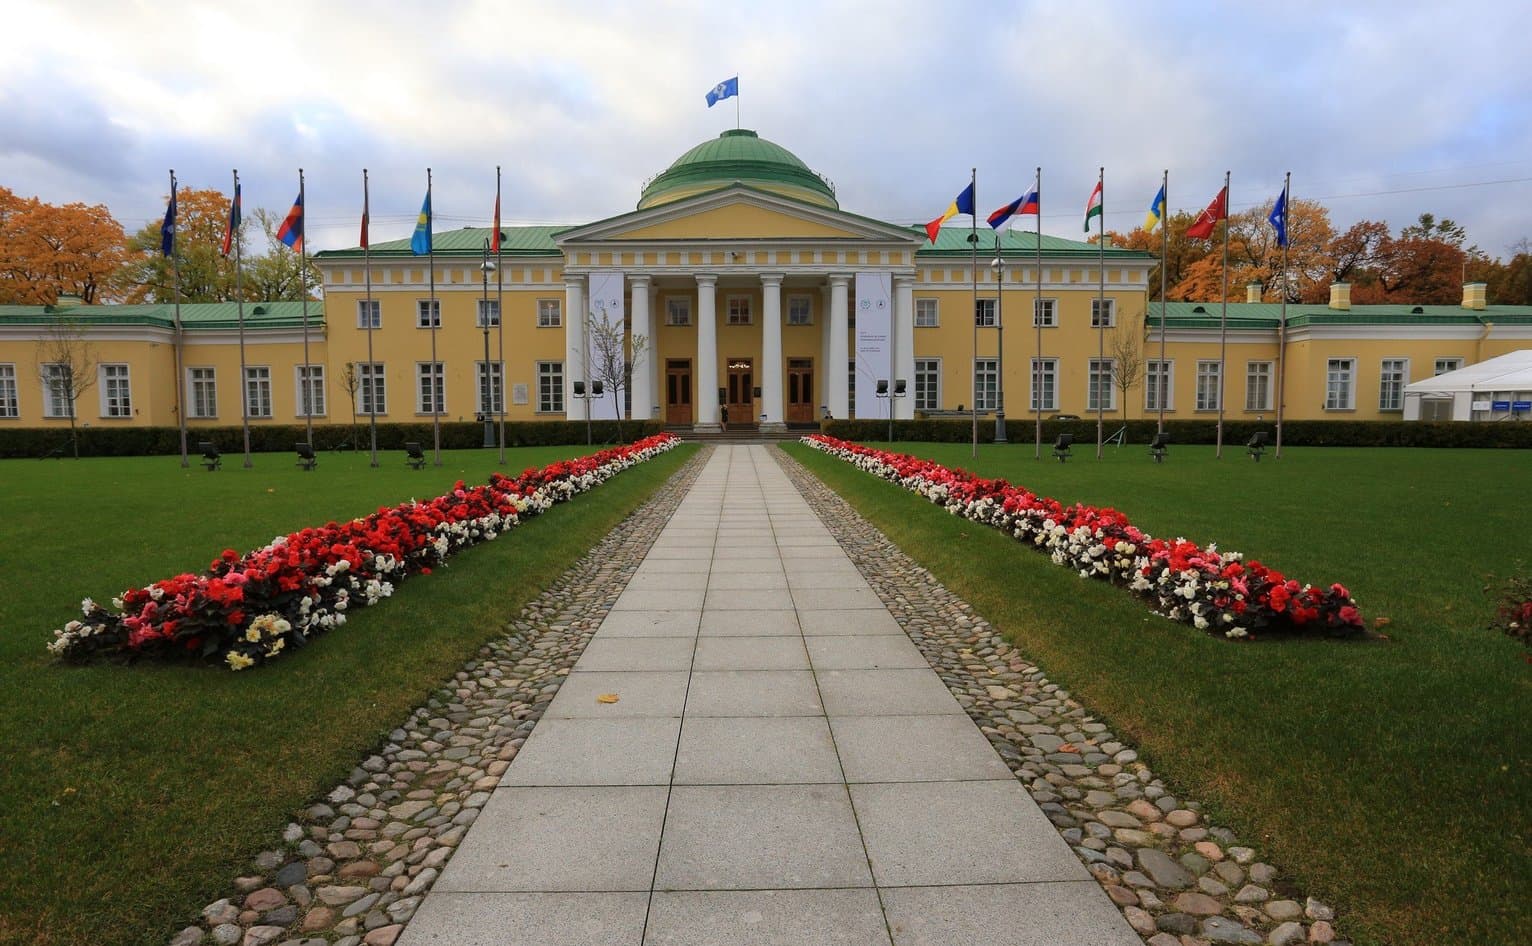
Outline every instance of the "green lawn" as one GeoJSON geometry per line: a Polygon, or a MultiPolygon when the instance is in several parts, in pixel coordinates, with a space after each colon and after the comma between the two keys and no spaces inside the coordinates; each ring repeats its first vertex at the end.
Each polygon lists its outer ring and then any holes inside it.
{"type": "MultiPolygon", "coordinates": [[[[347,774],[359,758],[532,598],[669,477],[696,448],[683,447],[633,469],[484,546],[465,551],[429,576],[415,576],[389,601],[353,614],[348,624],[266,668],[236,674],[217,667],[158,665],[76,667],[55,663],[42,648],[55,628],[75,615],[82,596],[105,600],[129,586],[204,566],[225,546],[244,550],[306,525],[360,515],[405,499],[438,495],[458,479],[482,483],[495,468],[495,451],[446,452],[442,469],[406,470],[399,452],[388,453],[380,470],[368,469],[366,454],[323,454],[317,472],[299,472],[286,454],[257,455],[251,472],[230,456],[222,472],[182,471],[177,458],[0,461],[0,891],[0,944],[149,944],[164,941],[249,868],[249,857],[275,840],[289,816],[347,774]]],[[[588,451],[582,446],[509,450],[510,472],[588,451]]]]}
{"type": "Polygon", "coordinates": [[[1142,445],[1108,449],[1101,462],[1087,444],[1069,464],[1034,460],[1032,445],[982,446],[975,462],[967,445],[899,443],[891,448],[1007,480],[1059,499],[1114,506],[1153,535],[1217,542],[1309,582],[1347,584],[1369,620],[1386,616],[1386,642],[1276,640],[1245,644],[1224,641],[1153,616],[1124,590],[1085,580],[994,530],[958,519],[910,493],[799,445],[787,449],[1013,639],[1050,674],[1141,746],[1158,774],[1211,809],[1307,891],[1340,907],[1341,931],[1367,944],[1513,943],[1532,939],[1525,884],[1532,871],[1528,852],[1529,672],[1519,644],[1485,629],[1493,604],[1482,592],[1487,573],[1504,573],[1518,554],[1532,562],[1532,454],[1526,451],[1291,448],[1256,465],[1237,447],[1218,462],[1210,447],[1173,447],[1167,464],[1155,466],[1142,445]]]}

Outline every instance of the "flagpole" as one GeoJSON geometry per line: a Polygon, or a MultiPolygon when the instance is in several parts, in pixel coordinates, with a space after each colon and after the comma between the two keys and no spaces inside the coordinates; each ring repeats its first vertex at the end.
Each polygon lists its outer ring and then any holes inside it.
{"type": "Polygon", "coordinates": [[[1159,407],[1157,433],[1164,433],[1166,402],[1170,394],[1171,381],[1167,371],[1166,358],[1166,335],[1168,248],[1168,169],[1164,169],[1162,180],[1162,192],[1165,200],[1159,209],[1162,234],[1160,322],[1160,343],[1159,376],[1157,382],[1161,389],[1155,393],[1159,407]]]}
{"type": "Polygon", "coordinates": [[[364,265],[366,297],[366,325],[368,368],[367,378],[370,425],[370,466],[376,469],[379,465],[377,454],[377,404],[378,381],[373,351],[373,341],[374,325],[371,272],[370,265],[370,236],[367,232],[369,223],[370,208],[368,180],[368,170],[363,168],[364,200],[362,246],[364,253],[364,265]]]}
{"type": "Polygon", "coordinates": [[[1282,443],[1285,400],[1285,362],[1288,271],[1288,246],[1290,239],[1287,229],[1291,204],[1290,183],[1291,175],[1290,171],[1285,174],[1283,194],[1283,231],[1282,254],[1281,307],[1279,319],[1279,335],[1278,385],[1276,415],[1276,436],[1274,457],[1280,460],[1282,443]]]}
{"type": "Polygon", "coordinates": [[[1220,322],[1220,360],[1218,413],[1215,457],[1221,459],[1224,433],[1226,356],[1227,344],[1226,326],[1227,318],[1229,231],[1228,211],[1229,203],[1230,172],[1226,171],[1226,177],[1223,198],[1223,220],[1225,227],[1223,254],[1222,295],[1220,322]]]}
{"type": "Polygon", "coordinates": [[[977,272],[977,212],[976,167],[971,170],[971,233],[969,239],[971,250],[971,269],[974,324],[972,341],[973,351],[972,376],[973,399],[971,408],[972,420],[972,457],[977,460],[978,452],[978,406],[979,380],[977,364],[978,345],[977,272]]]}
{"type": "Polygon", "coordinates": [[[1104,400],[1100,378],[1105,366],[1104,347],[1104,334],[1107,317],[1104,292],[1105,282],[1105,273],[1104,250],[1105,246],[1104,227],[1104,165],[1098,171],[1098,189],[1101,194],[1101,204],[1098,216],[1098,310],[1096,319],[1098,332],[1098,356],[1096,377],[1093,382],[1097,404],[1097,460],[1103,459],[1104,450],[1104,400]]]}
{"type": "Polygon", "coordinates": [[[434,272],[434,240],[432,231],[434,212],[432,204],[432,170],[428,167],[428,184],[427,205],[429,209],[426,222],[428,249],[429,292],[428,315],[430,320],[431,368],[430,384],[433,425],[433,448],[434,466],[442,466],[440,454],[440,419],[443,407],[441,396],[444,392],[444,379],[437,355],[437,332],[439,321],[436,298],[434,272]]]}
{"type": "Polygon", "coordinates": [[[305,417],[306,440],[313,450],[312,416],[314,408],[312,367],[310,359],[309,336],[309,315],[307,281],[306,201],[304,171],[300,166],[299,171],[300,186],[299,199],[300,210],[298,239],[300,255],[300,284],[302,307],[304,358],[303,383],[302,394],[305,417]]]}
{"type": "MultiPolygon", "coordinates": [[[[178,414],[181,463],[182,468],[189,468],[185,388],[185,375],[183,364],[184,328],[181,317],[180,282],[176,240],[177,219],[173,213],[171,219],[171,257],[173,277],[174,331],[174,360],[176,375],[176,409],[178,414]]],[[[177,183],[174,170],[170,169],[171,206],[175,207],[176,201],[177,183]]]]}
{"type": "MultiPolygon", "coordinates": [[[[234,189],[233,206],[229,223],[235,256],[236,270],[236,296],[242,392],[242,418],[244,457],[243,467],[248,469],[253,467],[251,456],[249,418],[249,382],[246,376],[247,371],[244,326],[244,310],[242,288],[242,258],[240,234],[235,224],[234,209],[239,208],[240,194],[238,170],[233,170],[234,189]]],[[[239,219],[242,225],[242,211],[239,219]]]]}
{"type": "Polygon", "coordinates": [[[1042,236],[1040,201],[1040,189],[1041,167],[1037,166],[1034,192],[1038,200],[1038,209],[1035,215],[1036,230],[1035,243],[1035,257],[1036,295],[1034,309],[1034,322],[1036,334],[1037,354],[1033,372],[1033,405],[1035,416],[1035,458],[1041,460],[1042,426],[1042,413],[1043,405],[1041,379],[1042,379],[1043,329],[1041,314],[1043,273],[1042,268],[1041,240],[1042,236]]]}
{"type": "Polygon", "coordinates": [[[996,320],[997,334],[997,379],[996,424],[994,442],[1002,445],[1007,442],[1004,409],[1004,358],[1003,335],[1003,306],[1004,268],[1002,235],[1000,229],[996,229],[997,295],[996,320]]]}
{"type": "Polygon", "coordinates": [[[497,179],[496,217],[495,224],[497,231],[495,235],[496,251],[497,297],[497,338],[501,388],[501,400],[499,416],[499,452],[498,463],[502,466],[506,465],[505,448],[506,443],[505,430],[505,419],[508,395],[506,371],[504,357],[504,325],[505,319],[503,307],[503,241],[499,232],[499,221],[498,210],[500,206],[501,186],[501,167],[497,165],[496,171],[497,179]]]}

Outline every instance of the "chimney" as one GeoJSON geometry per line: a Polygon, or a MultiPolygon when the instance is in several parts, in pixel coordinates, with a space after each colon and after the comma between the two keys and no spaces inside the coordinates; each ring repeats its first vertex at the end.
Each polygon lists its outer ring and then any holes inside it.
{"type": "Polygon", "coordinates": [[[1347,311],[1351,308],[1349,283],[1332,283],[1330,287],[1330,295],[1329,308],[1334,310],[1347,311]]]}
{"type": "Polygon", "coordinates": [[[1485,310],[1487,305],[1487,284],[1480,282],[1464,283],[1463,290],[1462,307],[1469,310],[1481,311],[1485,310]]]}
{"type": "Polygon", "coordinates": [[[1262,284],[1259,282],[1249,282],[1246,287],[1246,303],[1258,303],[1262,301],[1262,284]]]}

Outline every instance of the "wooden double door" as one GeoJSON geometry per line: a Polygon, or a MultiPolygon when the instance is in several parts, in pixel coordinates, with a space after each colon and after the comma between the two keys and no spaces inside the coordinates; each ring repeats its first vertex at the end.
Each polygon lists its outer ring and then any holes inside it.
{"type": "Polygon", "coordinates": [[[755,403],[753,358],[729,358],[727,364],[727,373],[723,399],[720,405],[727,409],[728,423],[732,426],[754,426],[757,421],[755,403]]]}
{"type": "Polygon", "coordinates": [[[694,424],[692,370],[692,363],[690,359],[666,359],[665,388],[666,393],[665,422],[669,425],[689,425],[694,424]]]}
{"type": "Polygon", "coordinates": [[[813,358],[789,358],[787,362],[785,420],[788,424],[809,424],[815,421],[813,370],[813,358]]]}

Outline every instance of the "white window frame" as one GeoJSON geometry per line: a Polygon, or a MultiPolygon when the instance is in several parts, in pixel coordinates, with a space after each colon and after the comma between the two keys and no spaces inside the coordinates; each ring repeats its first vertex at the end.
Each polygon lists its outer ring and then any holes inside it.
{"type": "Polygon", "coordinates": [[[1200,359],[1197,363],[1197,369],[1195,395],[1195,410],[1201,412],[1217,411],[1222,393],[1222,365],[1218,360],[1200,359]]]}
{"type": "Polygon", "coordinates": [[[914,327],[918,328],[927,327],[940,327],[940,308],[938,299],[928,297],[915,299],[914,327]]]}
{"type": "Polygon", "coordinates": [[[271,370],[269,366],[255,365],[247,365],[244,374],[244,382],[242,386],[242,407],[245,412],[244,417],[252,419],[268,419],[273,417],[271,370]],[[257,395],[256,408],[264,408],[263,413],[251,410],[251,398],[252,384],[257,395]]]}
{"type": "Polygon", "coordinates": [[[1033,358],[1029,360],[1028,391],[1032,412],[1059,411],[1058,386],[1058,369],[1059,359],[1055,357],[1033,358]],[[1041,387],[1041,400],[1038,392],[1039,382],[1041,387]]]}
{"type": "Polygon", "coordinates": [[[476,318],[475,327],[482,330],[487,327],[493,328],[500,326],[500,304],[498,299],[476,299],[476,318]],[[486,327],[486,316],[489,322],[486,327]]]}
{"type": "Polygon", "coordinates": [[[74,408],[70,396],[69,364],[61,363],[47,363],[42,366],[42,388],[45,408],[44,417],[51,419],[66,419],[73,416],[74,408]]]}
{"type": "Polygon", "coordinates": [[[940,410],[942,402],[942,358],[924,358],[916,357],[915,361],[914,396],[914,409],[918,411],[927,411],[940,410]],[[921,380],[924,374],[932,382],[923,390],[921,380]]]}
{"type": "Polygon", "coordinates": [[[367,416],[383,416],[387,414],[387,399],[385,362],[356,362],[355,367],[358,382],[357,391],[359,398],[358,413],[367,416]]]}
{"type": "Polygon", "coordinates": [[[416,414],[425,416],[446,415],[445,384],[445,363],[440,361],[433,362],[421,361],[416,363],[416,414]],[[434,364],[436,404],[428,406],[428,397],[431,393],[428,389],[431,385],[431,369],[434,364]],[[437,410],[429,410],[433,405],[437,410]]]}
{"type": "Polygon", "coordinates": [[[1091,301],[1091,328],[1114,328],[1116,324],[1116,300],[1112,298],[1101,299],[1100,297],[1093,297],[1091,301]],[[1100,319],[1100,305],[1104,302],[1106,310],[1104,325],[1100,319]]]}
{"type": "Polygon", "coordinates": [[[1355,409],[1357,359],[1353,357],[1327,358],[1325,403],[1324,410],[1329,411],[1351,411],[1355,409]]]}
{"type": "Polygon", "coordinates": [[[1167,359],[1163,362],[1158,359],[1148,359],[1145,363],[1145,411],[1159,412],[1160,406],[1155,399],[1157,395],[1163,395],[1165,400],[1165,411],[1174,410],[1174,386],[1175,364],[1174,359],[1167,359]],[[1163,380],[1159,377],[1164,374],[1163,380]]]}
{"type": "Polygon", "coordinates": [[[0,419],[10,419],[19,418],[19,389],[15,363],[0,363],[0,419]]]}
{"type": "Polygon", "coordinates": [[[553,328],[562,327],[562,300],[554,298],[537,299],[537,327],[542,328],[553,328]]]}
{"type": "Polygon", "coordinates": [[[754,325],[752,303],[753,297],[743,294],[731,294],[726,297],[726,324],[731,326],[754,325]]]}
{"type": "Polygon", "coordinates": [[[786,324],[792,326],[814,325],[812,296],[807,294],[793,294],[788,296],[788,303],[786,324]]]}
{"type": "Polygon", "coordinates": [[[1434,362],[1434,376],[1438,376],[1453,371],[1461,369],[1464,365],[1465,359],[1459,356],[1437,357],[1434,362]]]}
{"type": "Polygon", "coordinates": [[[327,395],[325,383],[326,379],[325,365],[310,361],[309,367],[309,395],[312,400],[312,407],[318,408],[311,414],[306,413],[304,365],[298,364],[294,366],[295,417],[322,417],[327,415],[327,395]]]}
{"type": "Polygon", "coordinates": [[[996,327],[998,323],[998,300],[993,298],[979,298],[974,301],[974,313],[975,325],[981,328],[996,327]]]}
{"type": "Polygon", "coordinates": [[[977,411],[995,411],[998,407],[998,358],[974,358],[975,383],[974,388],[974,406],[977,411]],[[986,379],[991,381],[986,385],[986,379]]]}
{"type": "Polygon", "coordinates": [[[100,417],[104,419],[127,419],[133,416],[130,366],[125,363],[101,363],[98,367],[98,397],[100,409],[100,417]],[[120,383],[121,393],[114,393],[120,383]]]}
{"type": "Polygon", "coordinates": [[[1116,411],[1115,358],[1090,358],[1087,363],[1087,377],[1086,410],[1094,414],[1098,409],[1099,392],[1104,388],[1106,396],[1106,403],[1100,409],[1106,412],[1116,411]]]}
{"type": "Polygon", "coordinates": [[[1058,299],[1046,297],[1039,299],[1034,297],[1032,301],[1034,310],[1033,327],[1039,327],[1039,319],[1042,318],[1041,327],[1046,328],[1058,327],[1058,299]]]}
{"type": "Polygon", "coordinates": [[[188,366],[187,371],[188,415],[189,419],[216,419],[218,415],[217,410],[217,375],[216,368],[212,366],[188,366]],[[199,377],[199,373],[206,375],[199,377]]]}
{"type": "Polygon", "coordinates": [[[670,296],[665,298],[665,325],[676,327],[689,327],[692,323],[692,313],[691,298],[682,296],[670,296]]]}
{"type": "MultiPolygon", "coordinates": [[[[416,328],[429,330],[431,326],[431,315],[433,307],[433,300],[420,298],[417,302],[417,311],[416,328]]],[[[441,299],[437,298],[434,302],[435,327],[441,329],[441,299]]]]}
{"type": "Polygon", "coordinates": [[[565,366],[563,361],[539,361],[535,364],[538,383],[538,394],[537,413],[543,414],[565,413],[565,366]]]}
{"type": "Polygon", "coordinates": [[[1273,403],[1275,367],[1272,361],[1256,360],[1247,362],[1245,412],[1264,412],[1273,410],[1273,403]],[[1258,393],[1263,395],[1258,399],[1254,396],[1258,393]],[[1263,383],[1257,384],[1258,380],[1263,383]]]}
{"type": "Polygon", "coordinates": [[[479,359],[475,364],[475,375],[477,395],[477,414],[489,413],[493,417],[505,413],[504,366],[503,361],[492,361],[488,363],[490,367],[490,379],[493,389],[490,393],[490,403],[486,410],[485,397],[485,379],[486,363],[479,359]]]}
{"type": "MultiPolygon", "coordinates": [[[[364,298],[357,300],[357,328],[365,330],[369,327],[367,311],[369,300],[364,298]]],[[[382,328],[381,309],[381,300],[375,298],[370,301],[372,312],[372,329],[376,330],[382,328]]]]}
{"type": "Polygon", "coordinates": [[[1387,413],[1402,412],[1404,400],[1404,387],[1410,383],[1410,359],[1406,357],[1391,357],[1380,360],[1379,411],[1387,413]],[[1391,370],[1390,365],[1396,366],[1391,370]]]}

